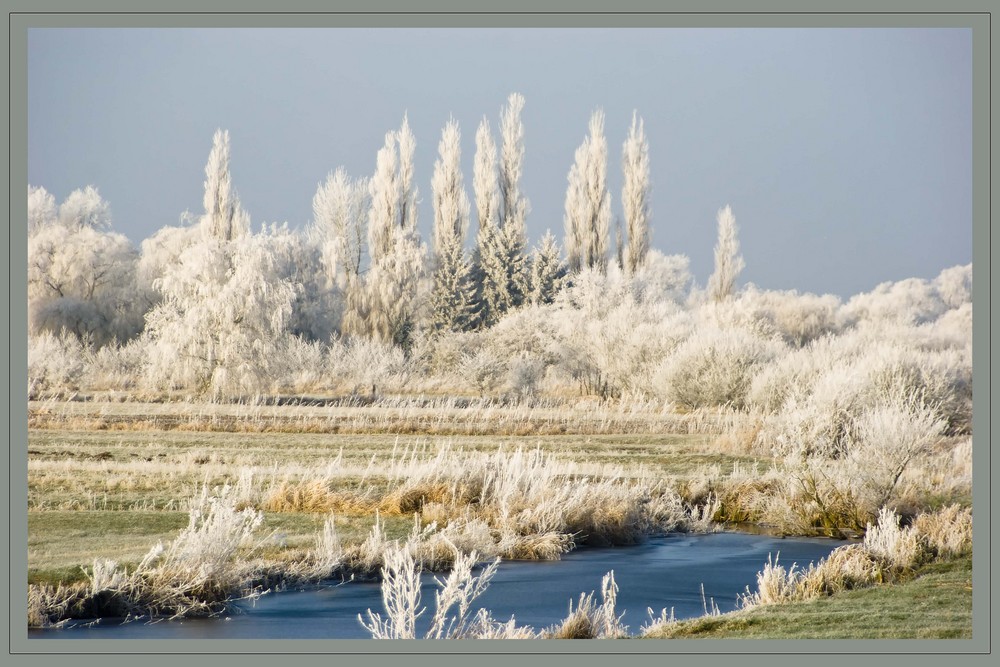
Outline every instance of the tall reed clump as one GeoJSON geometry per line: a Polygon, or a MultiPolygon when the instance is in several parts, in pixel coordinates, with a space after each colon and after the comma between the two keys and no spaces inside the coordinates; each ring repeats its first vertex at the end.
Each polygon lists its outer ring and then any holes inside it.
{"type": "MultiPolygon", "coordinates": [[[[471,614],[471,605],[487,588],[499,565],[499,558],[484,567],[477,576],[472,573],[479,556],[474,552],[457,555],[450,573],[444,579],[436,578],[435,609],[428,628],[422,637],[431,639],[494,638],[532,638],[536,634],[529,628],[517,627],[513,618],[504,623],[496,622],[485,609],[471,614]]],[[[422,605],[421,582],[422,565],[413,558],[409,549],[398,546],[385,552],[381,589],[386,616],[368,609],[365,618],[358,614],[359,623],[376,639],[417,639],[417,620],[428,610],[422,605]]]]}
{"type": "MultiPolygon", "coordinates": [[[[612,467],[583,470],[574,464],[558,460],[538,449],[506,451],[499,449],[492,453],[465,452],[445,446],[431,452],[413,450],[394,453],[389,461],[372,461],[362,483],[338,490],[336,475],[301,481],[281,480],[265,493],[260,507],[271,510],[287,508],[354,513],[376,512],[383,516],[416,515],[423,530],[433,531],[422,544],[427,548],[445,538],[465,552],[475,549],[484,556],[523,559],[555,559],[578,544],[634,544],[648,535],[673,530],[710,530],[714,508],[686,507],[677,494],[658,479],[626,477],[620,469],[612,467]]],[[[451,549],[439,546],[433,560],[449,565],[451,549]]],[[[368,559],[365,570],[382,563],[368,559]]],[[[371,545],[363,551],[376,554],[378,549],[371,545]]]]}
{"type": "Polygon", "coordinates": [[[619,638],[628,636],[628,630],[615,610],[618,589],[611,571],[603,578],[601,586],[602,601],[599,605],[594,599],[594,593],[582,594],[576,608],[570,600],[568,617],[540,633],[527,626],[518,626],[513,616],[506,622],[496,621],[488,610],[480,609],[473,613],[473,602],[485,592],[500,563],[499,557],[482,567],[478,575],[473,573],[479,558],[478,553],[456,554],[451,570],[445,578],[433,578],[436,585],[434,611],[425,631],[418,635],[417,621],[428,609],[422,604],[421,575],[424,570],[422,563],[413,557],[410,545],[397,543],[385,552],[381,587],[385,616],[368,608],[364,616],[358,614],[358,621],[376,639],[412,639],[421,636],[428,639],[442,639],[619,638]]]}
{"type": "Polygon", "coordinates": [[[622,616],[617,615],[615,608],[617,597],[618,587],[614,580],[614,574],[612,570],[602,580],[601,589],[602,601],[599,605],[594,599],[594,593],[582,594],[575,609],[570,601],[569,612],[566,618],[542,632],[542,638],[551,639],[576,639],[621,638],[628,636],[628,628],[621,623],[622,616]]]}
{"type": "Polygon", "coordinates": [[[69,618],[134,617],[167,618],[210,616],[223,612],[235,599],[255,595],[266,576],[260,565],[248,558],[253,552],[253,538],[264,517],[253,509],[237,509],[227,487],[217,496],[210,496],[206,488],[191,508],[188,526],[169,544],[158,543],[131,570],[109,559],[96,559],[91,569],[85,571],[88,581],[82,585],[56,588],[33,586],[29,588],[29,625],[42,627],[69,618]]]}
{"type": "Polygon", "coordinates": [[[757,590],[752,592],[748,588],[740,600],[742,609],[812,599],[845,590],[869,587],[894,581],[909,574],[916,566],[935,558],[950,559],[969,553],[972,547],[971,537],[972,515],[970,509],[952,506],[935,513],[921,515],[909,526],[901,526],[899,515],[887,508],[881,508],[876,523],[868,524],[863,542],[837,547],[827,558],[799,570],[795,563],[788,569],[778,563],[778,557],[770,558],[757,577],[757,590]]]}

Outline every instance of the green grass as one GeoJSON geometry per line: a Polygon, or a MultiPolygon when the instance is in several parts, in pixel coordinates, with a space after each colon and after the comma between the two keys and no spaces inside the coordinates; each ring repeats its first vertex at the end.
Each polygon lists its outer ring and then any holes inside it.
{"type": "Polygon", "coordinates": [[[681,621],[651,638],[692,638],[841,639],[971,638],[972,616],[972,559],[967,557],[949,562],[936,562],[921,568],[914,579],[899,584],[845,592],[829,597],[808,601],[752,609],[720,616],[681,621]]]}

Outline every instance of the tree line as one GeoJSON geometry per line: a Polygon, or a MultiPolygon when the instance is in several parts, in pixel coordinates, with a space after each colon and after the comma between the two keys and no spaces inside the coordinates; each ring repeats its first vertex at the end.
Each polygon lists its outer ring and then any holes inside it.
{"type": "MultiPolygon", "coordinates": [[[[268,374],[268,361],[290,335],[309,341],[363,338],[408,349],[416,332],[458,332],[487,329],[523,305],[552,303],[559,291],[583,271],[607,272],[610,263],[628,277],[642,269],[650,250],[651,192],[649,148],[642,119],[635,112],[622,151],[622,219],[611,229],[611,197],[607,185],[608,154],[603,111],[595,111],[569,172],[564,215],[564,249],[550,230],[529,253],[525,229],[530,205],[521,188],[525,150],[522,114],[525,98],[514,92],[500,111],[498,142],[486,116],[476,130],[471,200],[461,170],[461,134],[458,122],[449,119],[442,132],[430,184],[434,218],[430,248],[420,237],[417,221],[419,195],[414,168],[415,138],[405,115],[399,129],[387,132],[370,177],[352,178],[341,166],[320,182],[312,202],[313,220],[303,231],[272,223],[254,233],[231,178],[229,132],[216,131],[205,169],[203,213],[181,225],[162,228],[136,248],[111,227],[110,207],[93,186],[72,192],[60,206],[42,187],[28,187],[29,334],[69,332],[90,345],[122,344],[142,337],[165,385],[173,387],[207,386],[220,382],[251,386],[268,374]],[[468,238],[474,208],[478,228],[474,239],[468,238]]],[[[712,298],[722,301],[734,293],[737,273],[742,269],[734,217],[728,207],[720,211],[716,269],[709,283],[712,298]]]]}

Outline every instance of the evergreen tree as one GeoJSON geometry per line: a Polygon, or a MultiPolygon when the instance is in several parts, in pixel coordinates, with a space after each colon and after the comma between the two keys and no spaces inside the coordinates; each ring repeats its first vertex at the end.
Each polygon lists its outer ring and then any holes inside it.
{"type": "Polygon", "coordinates": [[[464,244],[469,224],[470,203],[464,189],[460,165],[460,134],[457,123],[452,119],[444,128],[439,146],[439,158],[436,162],[432,182],[434,217],[434,240],[435,264],[431,311],[432,325],[437,329],[459,331],[467,329],[474,315],[474,287],[471,277],[471,266],[465,255],[464,244]]]}
{"type": "Polygon", "coordinates": [[[535,305],[552,303],[562,284],[565,273],[565,268],[560,257],[561,252],[557,242],[552,232],[549,229],[534,252],[531,264],[530,302],[535,305]]]}
{"type": "Polygon", "coordinates": [[[498,170],[496,149],[486,119],[482,122],[478,131],[474,183],[479,219],[479,232],[477,240],[477,274],[479,287],[480,321],[485,326],[491,326],[510,309],[518,307],[525,301],[529,287],[529,278],[526,245],[526,220],[529,204],[520,191],[524,154],[524,131],[520,116],[524,105],[524,97],[517,93],[509,95],[507,106],[501,111],[501,147],[498,170]]]}

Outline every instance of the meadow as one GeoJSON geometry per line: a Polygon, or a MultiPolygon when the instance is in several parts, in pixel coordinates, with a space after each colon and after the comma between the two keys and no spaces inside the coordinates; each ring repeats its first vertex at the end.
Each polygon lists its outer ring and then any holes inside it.
{"type": "MultiPolygon", "coordinates": [[[[464,566],[467,586],[476,579],[469,565],[497,558],[557,559],[566,551],[591,545],[629,544],[663,532],[755,528],[791,535],[831,534],[826,523],[793,511],[800,502],[795,466],[783,458],[753,452],[735,436],[747,430],[746,417],[718,408],[680,414],[622,402],[550,401],[533,406],[501,400],[396,396],[360,406],[356,399],[298,400],[292,405],[137,402],[99,395],[30,402],[29,408],[29,626],[44,627],[75,617],[114,615],[139,618],[220,614],[233,600],[280,588],[306,586],[331,577],[374,577],[397,586],[422,568],[453,574],[464,566]]],[[[878,582],[918,580],[925,567],[967,557],[971,546],[969,484],[935,484],[963,448],[960,438],[925,453],[906,470],[901,487],[916,508],[907,519],[941,514],[957,541],[948,551],[921,535],[919,548],[899,567],[887,555],[872,562],[866,576],[818,585],[815,595],[787,594],[779,602],[791,609],[820,597],[838,600],[852,588],[857,596],[878,582]]],[[[584,598],[562,625],[542,632],[482,619],[461,619],[462,636],[617,636],[613,625],[599,626],[613,609],[584,598]]],[[[971,592],[951,589],[945,603],[958,607],[943,631],[931,615],[896,613],[888,633],[966,637],[971,619],[971,592]]],[[[641,630],[649,637],[702,636],[690,622],[663,622],[641,630]]],[[[754,620],[747,636],[784,636],[791,631],[754,620]]],[[[748,597],[743,614],[783,613],[748,597]]],[[[406,636],[403,626],[371,626],[373,636],[406,636]]],[[[711,637],[727,630],[737,637],[747,625],[711,626],[711,637]]],[[[899,607],[909,594],[904,586],[890,604],[899,607]]],[[[803,615],[801,632],[808,635],[815,622],[803,615]]],[[[837,531],[859,537],[865,534],[843,524],[837,531]]],[[[863,636],[857,628],[843,626],[843,636],[863,636]]],[[[775,574],[762,562],[762,576],[775,574]]]]}

